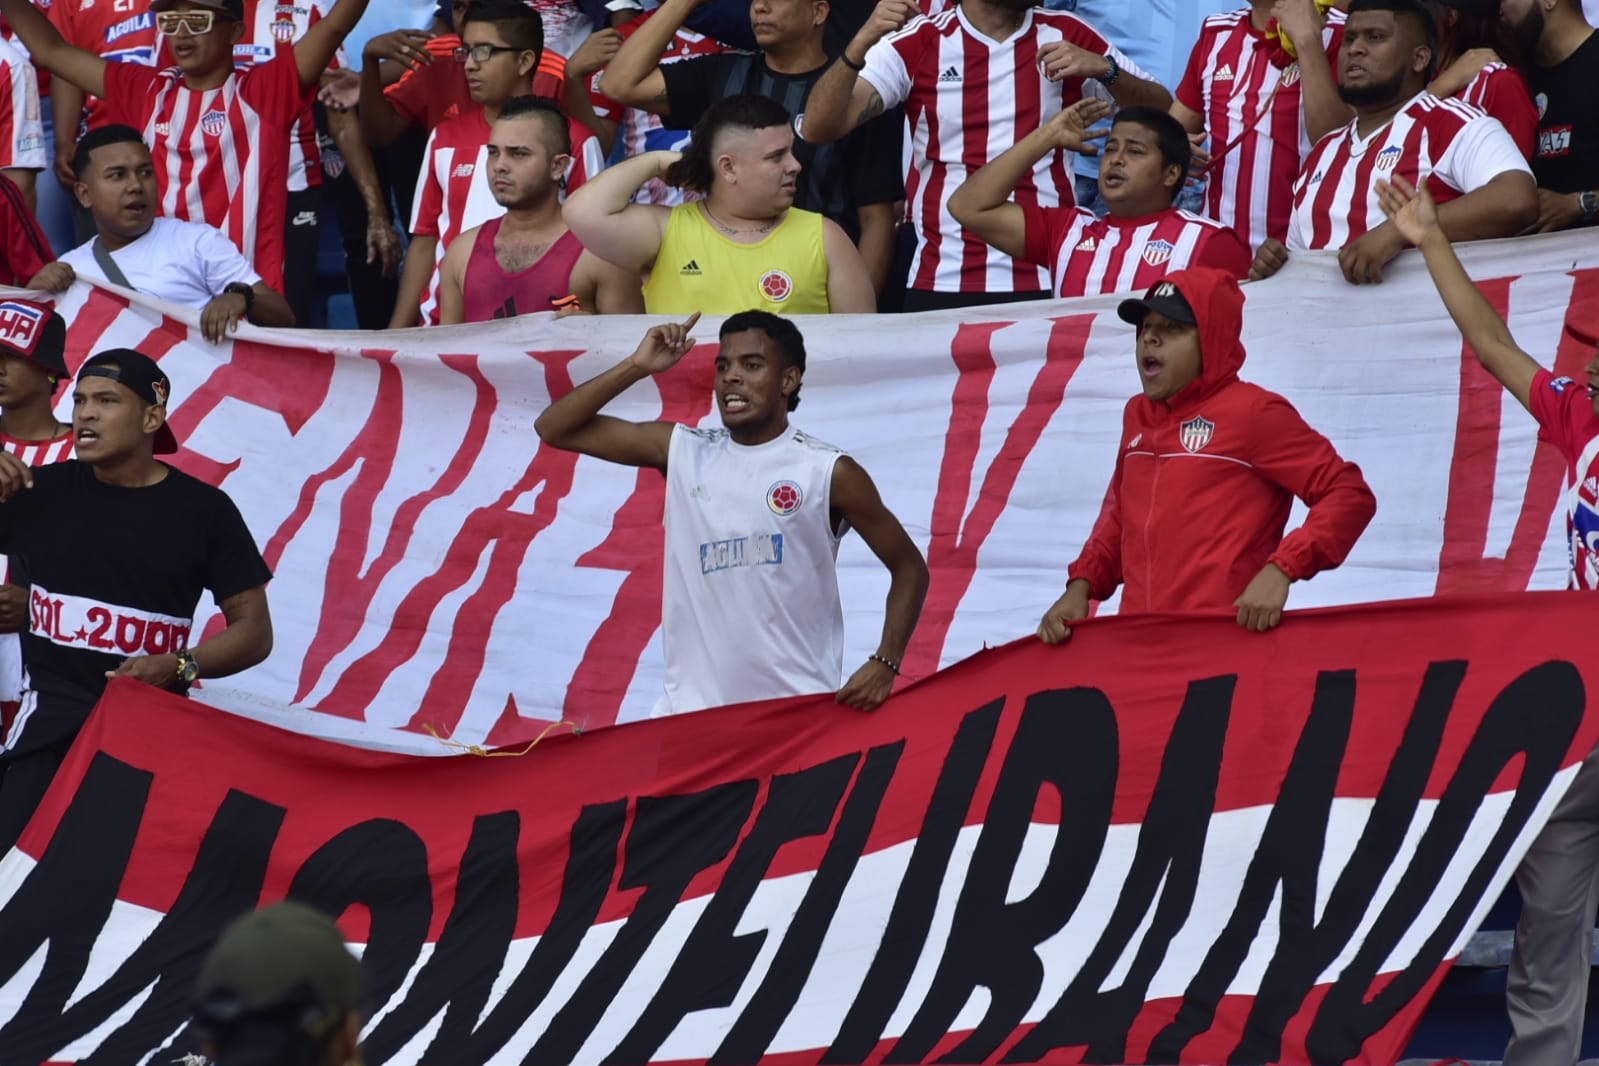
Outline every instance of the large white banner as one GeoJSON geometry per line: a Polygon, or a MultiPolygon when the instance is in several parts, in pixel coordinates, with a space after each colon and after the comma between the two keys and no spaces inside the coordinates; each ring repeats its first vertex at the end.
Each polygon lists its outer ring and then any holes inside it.
{"type": "MultiPolygon", "coordinates": [[[[131,345],[159,358],[175,384],[171,416],[183,446],[175,464],[224,487],[240,507],[277,576],[269,588],[277,644],[265,665],[204,687],[203,700],[313,734],[403,750],[445,753],[435,734],[466,745],[530,740],[555,721],[586,730],[646,716],[658,696],[662,477],[543,447],[531,427],[549,400],[631,352],[650,319],[533,316],[486,325],[380,333],[245,330],[221,347],[202,341],[189,314],[80,283],[58,303],[70,324],[69,365],[104,347],[131,345]]],[[[802,318],[809,363],[796,424],[856,456],[928,558],[933,584],[905,669],[914,677],[1033,630],[1092,525],[1113,463],[1124,402],[1137,389],[1132,330],[1115,316],[1116,296],[908,316],[802,318]]],[[[1561,506],[1563,463],[1535,440],[1535,424],[1465,353],[1417,255],[1406,252],[1374,287],[1348,286],[1330,255],[1300,254],[1278,278],[1247,286],[1245,378],[1283,393],[1365,473],[1380,502],[1376,518],[1343,567],[1294,588],[1289,608],[1470,591],[1561,587],[1567,567],[1561,506]]],[[[1599,243],[1580,233],[1467,246],[1463,258],[1528,352],[1575,375],[1590,357],[1599,320],[1599,243]]],[[[608,411],[623,418],[715,423],[710,386],[718,320],[700,320],[700,346],[672,373],[635,387],[608,411]]],[[[877,646],[888,576],[856,537],[840,553],[849,669],[877,646]]]]}

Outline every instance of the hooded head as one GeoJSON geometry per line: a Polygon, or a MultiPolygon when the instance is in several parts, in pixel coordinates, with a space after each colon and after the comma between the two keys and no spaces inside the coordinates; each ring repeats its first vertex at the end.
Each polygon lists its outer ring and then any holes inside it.
{"type": "Polygon", "coordinates": [[[1118,307],[1119,317],[1138,328],[1136,358],[1144,393],[1150,400],[1170,406],[1202,399],[1236,380],[1246,354],[1240,340],[1244,297],[1235,277],[1227,271],[1213,268],[1193,268],[1171,273],[1140,298],[1124,300],[1118,307]]]}

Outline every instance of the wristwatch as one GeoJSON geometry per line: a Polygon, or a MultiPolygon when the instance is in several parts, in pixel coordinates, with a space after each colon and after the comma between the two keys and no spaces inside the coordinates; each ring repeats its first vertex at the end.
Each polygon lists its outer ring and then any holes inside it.
{"type": "Polygon", "coordinates": [[[1590,190],[1578,193],[1578,201],[1581,212],[1581,220],[1585,223],[1590,223],[1599,218],[1599,193],[1590,190]]]}
{"type": "Polygon", "coordinates": [[[1117,79],[1122,71],[1112,54],[1106,53],[1103,57],[1109,65],[1109,70],[1104,74],[1094,78],[1108,89],[1117,79]]]}
{"type": "Polygon", "coordinates": [[[190,650],[185,649],[177,652],[175,656],[177,661],[176,674],[178,681],[185,686],[191,685],[199,677],[199,667],[190,650]]]}
{"type": "Polygon", "coordinates": [[[237,281],[224,285],[223,294],[239,294],[245,299],[245,315],[249,314],[253,307],[255,296],[252,286],[246,283],[237,281]]]}

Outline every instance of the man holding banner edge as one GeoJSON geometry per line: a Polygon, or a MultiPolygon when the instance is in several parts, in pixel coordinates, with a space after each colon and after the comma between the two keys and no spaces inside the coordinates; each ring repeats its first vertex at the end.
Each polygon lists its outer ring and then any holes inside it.
{"type": "Polygon", "coordinates": [[[711,431],[665,422],[631,423],[599,412],[635,383],[674,367],[694,346],[689,334],[700,316],[651,328],[630,357],[551,403],[535,424],[546,443],[621,464],[659,469],[667,478],[662,626],[666,693],[655,716],[837,688],[837,702],[872,711],[887,699],[921,609],[929,581],[925,560],[861,467],[841,451],[790,426],[787,414],[798,405],[805,360],[803,338],[790,320],[762,311],[747,311],[724,320],[716,362],[715,399],[725,428],[711,431]],[[880,644],[842,687],[843,623],[835,569],[838,544],[852,526],[892,574],[880,644]]]}
{"type": "Polygon", "coordinates": [[[1078,559],[1069,566],[1067,589],[1045,613],[1037,631],[1041,640],[1054,645],[1070,637],[1070,624],[1088,617],[1090,599],[1106,599],[1122,584],[1122,613],[1237,607],[1239,625],[1259,632],[1279,625],[1291,582],[1340,565],[1373,516],[1377,504],[1357,465],[1343,460],[1324,437],[1309,426],[1285,398],[1237,378],[1246,355],[1240,340],[1244,295],[1232,275],[1214,268],[1193,268],[1168,275],[1139,299],[1123,300],[1117,314],[1137,329],[1136,360],[1143,388],[1124,409],[1122,444],[1100,515],[1078,559]],[[1294,496],[1311,507],[1302,527],[1283,536],[1294,496]]]}

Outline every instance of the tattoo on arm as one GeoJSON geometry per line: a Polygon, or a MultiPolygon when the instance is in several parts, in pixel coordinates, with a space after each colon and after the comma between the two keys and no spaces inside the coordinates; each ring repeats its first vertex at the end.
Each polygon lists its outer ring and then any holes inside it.
{"type": "Polygon", "coordinates": [[[868,87],[868,98],[856,118],[855,125],[859,126],[882,114],[885,110],[884,103],[878,91],[874,88],[868,87]]]}

